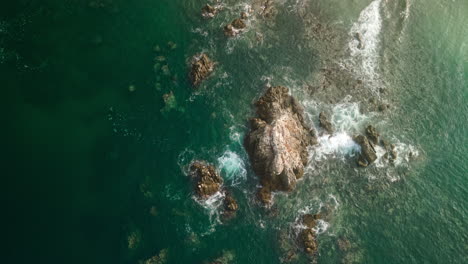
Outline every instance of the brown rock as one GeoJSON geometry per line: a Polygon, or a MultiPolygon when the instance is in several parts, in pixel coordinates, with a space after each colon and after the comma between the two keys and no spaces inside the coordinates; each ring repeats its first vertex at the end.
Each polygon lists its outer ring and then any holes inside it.
{"type": "Polygon", "coordinates": [[[215,63],[204,53],[196,55],[192,58],[191,69],[189,76],[193,85],[193,86],[197,87],[204,80],[213,72],[215,63]]]}
{"type": "Polygon", "coordinates": [[[357,162],[359,166],[366,167],[376,160],[377,159],[377,155],[375,150],[374,147],[371,142],[369,142],[368,138],[362,135],[357,135],[359,136],[355,136],[353,140],[358,144],[361,146],[361,153],[359,157],[357,162]]]}
{"type": "Polygon", "coordinates": [[[322,111],[319,115],[319,120],[320,126],[326,130],[329,134],[333,134],[334,131],[331,122],[329,120],[327,115],[323,112],[322,111]]]}
{"type": "Polygon", "coordinates": [[[372,125],[368,125],[370,126],[367,126],[366,130],[365,130],[367,138],[375,145],[378,144],[379,140],[379,134],[376,130],[372,125]]]}
{"type": "Polygon", "coordinates": [[[213,166],[206,163],[202,161],[194,161],[190,167],[190,174],[194,181],[194,188],[197,195],[201,198],[207,198],[212,195],[219,191],[222,184],[222,179],[217,172],[213,166]]]}
{"type": "Polygon", "coordinates": [[[316,241],[315,232],[310,228],[309,228],[302,230],[299,234],[299,242],[306,253],[310,255],[314,255],[317,251],[318,250],[318,246],[316,241]]]}
{"type": "Polygon", "coordinates": [[[250,122],[251,126],[250,131],[243,141],[250,158],[255,173],[260,178],[260,182],[263,187],[259,190],[258,195],[261,201],[267,204],[271,202],[271,191],[290,191],[294,189],[297,181],[303,175],[304,167],[307,163],[308,159],[307,147],[313,143],[313,138],[309,128],[304,119],[304,111],[302,107],[293,97],[288,94],[288,89],[284,87],[278,86],[269,88],[261,98],[255,103],[257,110],[257,118],[253,118],[250,122]]]}
{"type": "Polygon", "coordinates": [[[314,228],[316,225],[316,219],[317,221],[320,217],[320,215],[316,214],[317,215],[308,214],[304,214],[302,218],[302,223],[308,228],[314,228]]]}
{"type": "Polygon", "coordinates": [[[205,18],[212,18],[217,14],[218,10],[218,9],[208,4],[206,4],[202,9],[202,16],[205,18]]]}
{"type": "Polygon", "coordinates": [[[237,35],[242,32],[243,29],[246,28],[246,24],[245,23],[242,19],[238,18],[234,20],[229,24],[224,27],[224,32],[226,36],[228,36],[232,37],[237,35]]]}
{"type": "Polygon", "coordinates": [[[226,191],[225,190],[225,195],[226,195],[223,203],[224,205],[223,217],[226,219],[230,219],[234,217],[239,207],[237,202],[231,194],[230,192],[226,191]]]}

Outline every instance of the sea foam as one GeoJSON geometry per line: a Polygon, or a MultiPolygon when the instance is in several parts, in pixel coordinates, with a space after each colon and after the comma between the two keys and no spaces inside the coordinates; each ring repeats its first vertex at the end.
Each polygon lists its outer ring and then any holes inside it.
{"type": "Polygon", "coordinates": [[[237,185],[243,182],[247,179],[247,173],[244,162],[240,156],[236,153],[229,150],[226,150],[218,159],[218,167],[221,172],[221,174],[227,182],[228,182],[232,185],[237,185]]]}
{"type": "Polygon", "coordinates": [[[352,60],[351,59],[352,64],[358,65],[357,72],[360,77],[365,78],[373,84],[379,84],[379,76],[377,72],[379,56],[379,51],[380,35],[382,27],[382,20],[380,10],[381,0],[375,0],[370,4],[361,12],[357,22],[354,23],[349,33],[350,39],[348,46],[351,54],[352,60]]]}

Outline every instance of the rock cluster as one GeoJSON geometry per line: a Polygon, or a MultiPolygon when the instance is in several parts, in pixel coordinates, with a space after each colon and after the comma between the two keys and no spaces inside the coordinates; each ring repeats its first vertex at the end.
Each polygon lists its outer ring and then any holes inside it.
{"type": "Polygon", "coordinates": [[[372,125],[368,125],[365,131],[366,136],[360,135],[355,136],[353,140],[361,146],[361,153],[358,158],[357,162],[359,166],[366,167],[377,159],[377,154],[375,148],[375,146],[379,145],[386,149],[386,154],[383,156],[391,162],[392,162],[396,159],[397,155],[394,144],[389,144],[383,140],[379,139],[380,135],[372,125]]]}
{"type": "Polygon", "coordinates": [[[301,178],[304,172],[304,168],[308,160],[308,154],[307,147],[314,143],[314,139],[315,132],[306,124],[304,114],[304,109],[295,98],[288,94],[289,91],[287,87],[278,86],[268,88],[264,95],[255,103],[257,117],[250,120],[250,131],[244,139],[244,144],[249,156],[254,171],[259,178],[262,186],[257,195],[264,204],[271,204],[271,192],[276,191],[290,191],[294,189],[296,184],[297,179],[301,178]]]}
{"type": "Polygon", "coordinates": [[[218,192],[224,193],[225,197],[223,202],[224,206],[224,209],[222,213],[225,219],[229,219],[235,216],[237,211],[239,208],[238,204],[230,192],[229,192],[222,186],[223,182],[222,178],[216,170],[214,166],[210,165],[203,161],[196,161],[191,164],[190,169],[190,175],[193,179],[194,189],[198,197],[202,199],[206,199],[218,192]]]}
{"type": "Polygon", "coordinates": [[[200,85],[200,83],[208,77],[214,70],[215,63],[209,58],[207,54],[203,53],[195,55],[192,59],[191,66],[191,70],[189,76],[192,83],[192,85],[196,87],[200,85]]]}
{"type": "Polygon", "coordinates": [[[320,219],[320,215],[305,214],[302,218],[302,224],[306,227],[299,233],[298,240],[298,241],[300,245],[306,253],[310,255],[314,255],[317,251],[318,249],[318,245],[317,245],[315,232],[313,229],[316,225],[316,220],[320,219]]]}

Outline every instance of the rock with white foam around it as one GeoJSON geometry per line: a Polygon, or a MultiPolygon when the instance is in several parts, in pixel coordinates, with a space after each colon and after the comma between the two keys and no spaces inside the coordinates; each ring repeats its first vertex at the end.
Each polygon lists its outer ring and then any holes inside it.
{"type": "Polygon", "coordinates": [[[279,86],[268,88],[264,95],[255,103],[257,110],[257,117],[250,120],[250,131],[243,141],[250,158],[254,171],[259,178],[262,186],[258,193],[258,197],[264,204],[270,204],[272,196],[271,193],[275,191],[292,191],[295,187],[297,179],[301,178],[304,172],[304,168],[308,161],[308,156],[307,147],[315,142],[314,136],[315,132],[306,124],[304,114],[304,109],[295,98],[288,94],[289,91],[286,87],[279,86]]]}
{"type": "Polygon", "coordinates": [[[302,218],[302,225],[306,226],[305,227],[299,234],[298,239],[299,244],[308,255],[314,255],[317,253],[318,247],[316,239],[315,231],[312,229],[316,227],[316,222],[320,217],[320,215],[305,214],[302,218]]]}

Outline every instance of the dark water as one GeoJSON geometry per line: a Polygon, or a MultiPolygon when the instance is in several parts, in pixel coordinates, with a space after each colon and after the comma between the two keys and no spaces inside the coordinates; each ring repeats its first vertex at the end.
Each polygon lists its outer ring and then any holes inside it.
{"type": "Polygon", "coordinates": [[[248,31],[231,40],[222,34],[222,27],[255,1],[223,1],[224,10],[211,20],[201,19],[200,11],[203,1],[27,1],[0,4],[0,74],[2,82],[3,191],[4,263],[137,263],[159,254],[168,263],[201,263],[220,258],[226,263],[279,263],[289,249],[297,254],[296,263],[468,263],[468,161],[467,123],[468,119],[468,4],[467,0],[451,1],[274,1],[278,13],[270,18],[248,18],[248,31]],[[328,111],[337,132],[333,137],[322,135],[319,145],[310,150],[310,161],[304,178],[292,194],[275,196],[274,210],[262,209],[254,200],[257,181],[241,143],[247,129],[246,120],[254,113],[251,104],[268,83],[287,86],[304,105],[319,132],[317,116],[320,111],[328,111]],[[217,204],[196,203],[185,171],[193,159],[204,159],[216,165],[238,201],[241,208],[236,218],[226,224],[219,222],[217,204]],[[370,168],[360,169],[355,166],[356,145],[349,138],[369,124],[374,124],[384,137],[397,145],[398,159],[394,165],[380,160],[370,168]],[[297,249],[294,241],[296,220],[303,212],[328,212],[318,228],[319,255],[312,261],[297,249]],[[196,91],[190,86],[187,76],[190,57],[203,50],[218,63],[214,74],[196,91]],[[356,49],[355,32],[362,33],[364,49],[356,49]],[[162,96],[171,92],[175,99],[165,104],[162,96]],[[389,103],[390,109],[380,112],[377,107],[389,103]]]}

